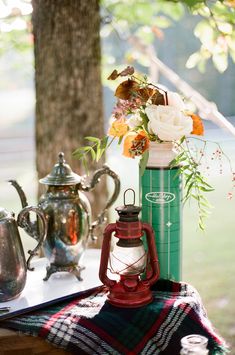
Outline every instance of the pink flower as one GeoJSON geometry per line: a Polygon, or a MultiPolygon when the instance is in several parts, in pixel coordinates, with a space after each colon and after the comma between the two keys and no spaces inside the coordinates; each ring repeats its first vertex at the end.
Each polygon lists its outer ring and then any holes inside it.
{"type": "Polygon", "coordinates": [[[118,101],[115,107],[114,106],[113,114],[116,119],[121,119],[119,118],[124,117],[132,113],[140,107],[142,103],[140,99],[138,98],[133,98],[129,100],[118,100],[118,101]]]}

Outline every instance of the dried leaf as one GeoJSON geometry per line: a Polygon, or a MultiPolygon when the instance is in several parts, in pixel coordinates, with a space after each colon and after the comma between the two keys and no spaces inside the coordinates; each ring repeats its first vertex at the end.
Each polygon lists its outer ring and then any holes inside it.
{"type": "Polygon", "coordinates": [[[120,76],[124,76],[133,75],[134,73],[134,67],[128,66],[124,69],[124,70],[119,73],[120,76]]]}
{"type": "Polygon", "coordinates": [[[151,88],[145,87],[147,88],[140,88],[137,92],[138,97],[144,102],[147,102],[154,94],[156,90],[155,90],[151,88]]]}
{"type": "Polygon", "coordinates": [[[114,70],[113,71],[108,78],[108,80],[114,80],[118,78],[120,76],[124,76],[133,75],[134,71],[134,68],[130,66],[127,66],[124,70],[118,73],[118,71],[116,69],[114,70]]]}
{"type": "Polygon", "coordinates": [[[110,76],[106,79],[109,80],[115,80],[119,75],[116,69],[110,74],[110,76]]]}
{"type": "Polygon", "coordinates": [[[135,93],[139,90],[139,85],[136,81],[128,79],[120,84],[117,88],[114,95],[120,99],[127,100],[135,93]]]}
{"type": "Polygon", "coordinates": [[[151,98],[152,104],[157,105],[165,105],[165,99],[164,95],[157,90],[156,89],[154,94],[151,98]]]}

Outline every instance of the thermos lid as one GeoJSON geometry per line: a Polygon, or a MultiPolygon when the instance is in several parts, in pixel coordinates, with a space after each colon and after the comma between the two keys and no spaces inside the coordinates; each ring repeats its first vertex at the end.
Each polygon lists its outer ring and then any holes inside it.
{"type": "Polygon", "coordinates": [[[64,154],[65,153],[61,152],[58,155],[58,161],[54,166],[51,172],[45,177],[39,180],[40,183],[47,185],[52,185],[56,186],[65,185],[75,185],[81,182],[81,177],[72,171],[71,167],[67,164],[64,158],[64,154]]]}

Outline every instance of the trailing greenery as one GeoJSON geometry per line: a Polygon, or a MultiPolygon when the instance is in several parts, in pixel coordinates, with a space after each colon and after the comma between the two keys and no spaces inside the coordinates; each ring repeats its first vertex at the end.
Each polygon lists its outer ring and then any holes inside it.
{"type": "Polygon", "coordinates": [[[198,224],[200,229],[203,230],[205,229],[205,220],[208,216],[212,207],[205,195],[206,192],[210,192],[215,189],[207,182],[205,177],[200,171],[200,165],[203,154],[201,154],[199,160],[196,160],[195,157],[191,154],[190,149],[187,144],[187,140],[184,136],[181,140],[180,144],[177,144],[179,151],[179,153],[174,160],[170,164],[171,169],[176,166],[179,167],[178,174],[182,174],[184,185],[184,194],[183,201],[184,203],[188,202],[192,199],[196,200],[198,208],[198,224]]]}
{"type": "Polygon", "coordinates": [[[72,154],[75,157],[81,161],[87,173],[89,173],[87,161],[89,160],[89,158],[93,161],[94,161],[98,162],[103,155],[106,150],[109,146],[113,140],[109,141],[109,136],[104,136],[104,137],[100,139],[95,137],[88,136],[84,138],[88,143],[88,145],[77,148],[72,154]]]}

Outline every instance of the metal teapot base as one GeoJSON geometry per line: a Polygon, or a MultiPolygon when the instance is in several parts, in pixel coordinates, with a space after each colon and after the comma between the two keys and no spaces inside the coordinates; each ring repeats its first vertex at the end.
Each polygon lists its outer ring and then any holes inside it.
{"type": "Polygon", "coordinates": [[[45,278],[42,280],[46,281],[49,279],[52,274],[59,272],[68,272],[74,274],[76,278],[80,281],[82,281],[83,280],[81,276],[81,271],[85,269],[85,266],[74,265],[60,266],[52,263],[51,265],[46,268],[47,272],[45,278]]]}

